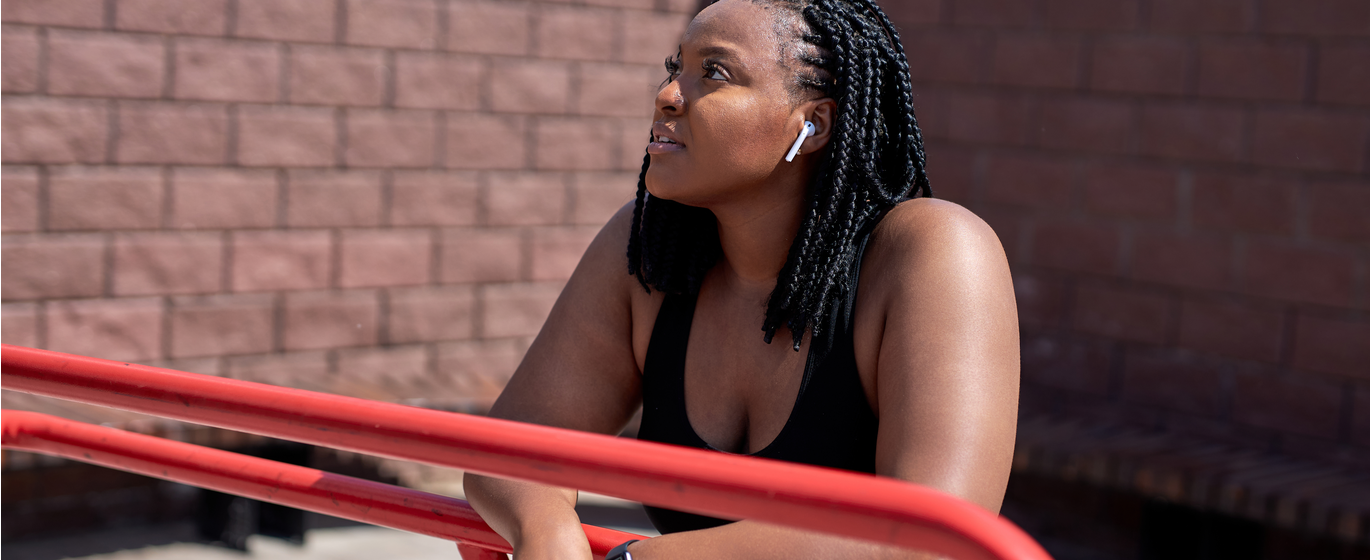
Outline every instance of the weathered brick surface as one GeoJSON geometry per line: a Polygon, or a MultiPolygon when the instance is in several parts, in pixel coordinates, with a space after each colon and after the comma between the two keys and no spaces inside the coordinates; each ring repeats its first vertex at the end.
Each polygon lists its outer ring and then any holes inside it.
{"type": "Polygon", "coordinates": [[[488,208],[487,223],[494,225],[544,225],[561,223],[565,213],[566,175],[559,173],[496,173],[489,176],[489,184],[486,204],[488,208]]]}
{"type": "Polygon", "coordinates": [[[1089,167],[1084,174],[1084,206],[1092,214],[1113,218],[1146,220],[1158,222],[1173,222],[1178,210],[1178,174],[1172,169],[1141,166],[1098,165],[1089,167]]]}
{"type": "Polygon", "coordinates": [[[539,169],[558,170],[608,170],[617,167],[617,156],[613,144],[619,134],[618,128],[612,123],[586,117],[572,118],[543,117],[537,121],[533,145],[536,155],[535,167],[539,169]]]}
{"type": "Polygon", "coordinates": [[[300,292],[289,294],[284,303],[284,326],[283,341],[285,349],[290,351],[374,345],[377,341],[378,314],[379,310],[376,293],[367,291],[351,291],[347,292],[300,292]]]}
{"type": "Polygon", "coordinates": [[[1126,357],[1123,376],[1123,394],[1127,400],[1144,404],[1216,418],[1222,413],[1220,406],[1225,397],[1223,387],[1223,373],[1202,362],[1190,359],[1184,359],[1167,353],[1151,352],[1133,352],[1126,357]]]}
{"type": "Polygon", "coordinates": [[[172,200],[170,224],[172,228],[191,229],[230,229],[271,227],[276,224],[279,186],[276,173],[268,170],[196,168],[177,168],[172,173],[172,200]]]}
{"type": "Polygon", "coordinates": [[[496,112],[508,112],[558,114],[569,110],[570,68],[567,64],[554,61],[498,58],[494,61],[490,75],[491,107],[496,112]]]}
{"type": "Polygon", "coordinates": [[[170,314],[170,357],[177,358],[265,353],[272,350],[274,335],[273,317],[274,313],[274,298],[266,294],[248,294],[244,295],[226,295],[179,297],[173,299],[170,314]]]}
{"type": "Polygon", "coordinates": [[[1176,286],[1216,290],[1230,289],[1232,285],[1232,242],[1223,237],[1202,235],[1186,235],[1162,232],[1147,232],[1137,234],[1133,240],[1131,259],[1131,277],[1140,280],[1176,286]]]}
{"type": "Polygon", "coordinates": [[[238,112],[238,141],[236,147],[238,163],[249,166],[328,166],[334,163],[338,133],[333,110],[323,108],[244,106],[238,112]]]}
{"type": "Polygon", "coordinates": [[[396,61],[395,105],[400,107],[460,110],[475,110],[480,108],[481,85],[486,81],[484,64],[479,58],[429,53],[399,52],[396,61]]]}
{"type": "Polygon", "coordinates": [[[132,233],[116,236],[113,245],[114,259],[112,290],[118,296],[202,293],[218,292],[222,288],[224,252],[222,236],[216,233],[132,233]]]}
{"type": "Polygon", "coordinates": [[[1069,88],[1075,87],[1080,76],[1081,54],[1081,42],[1078,38],[1066,36],[1002,34],[997,39],[993,54],[992,75],[994,82],[999,84],[1030,87],[1069,88]]]}
{"type": "Polygon", "coordinates": [[[423,392],[426,380],[429,376],[428,365],[428,353],[423,346],[405,346],[401,347],[345,349],[338,352],[336,372],[342,386],[353,384],[363,387],[376,387],[378,379],[384,381],[384,390],[370,389],[385,394],[358,394],[359,397],[392,400],[396,396],[403,398],[423,398],[432,396],[423,392]],[[405,391],[397,395],[392,391],[405,391]]]}
{"type": "Polygon", "coordinates": [[[433,234],[426,230],[356,230],[343,233],[341,240],[340,286],[345,288],[420,285],[429,283],[431,266],[433,234]]]}
{"type": "Polygon", "coordinates": [[[104,25],[105,0],[11,0],[5,3],[3,17],[5,22],[15,22],[66,27],[100,28],[104,25]]]}
{"type": "Polygon", "coordinates": [[[3,199],[0,203],[0,211],[4,212],[0,220],[0,226],[4,233],[34,231],[39,227],[40,221],[39,197],[40,179],[37,169],[29,167],[5,167],[0,179],[3,183],[0,193],[3,199]]]}
{"type": "Polygon", "coordinates": [[[533,232],[530,246],[531,272],[531,280],[566,280],[570,277],[581,257],[598,231],[597,227],[579,227],[577,228],[539,228],[533,232]]]}
{"type": "Polygon", "coordinates": [[[115,28],[121,30],[176,34],[201,35],[223,35],[226,25],[228,0],[207,0],[185,3],[178,0],[120,0],[115,11],[115,28]]]}
{"type": "Polygon", "coordinates": [[[102,236],[91,234],[33,237],[5,237],[2,248],[3,258],[3,279],[0,284],[5,301],[79,297],[98,297],[103,293],[106,270],[104,256],[107,244],[102,236]]]}
{"type": "Polygon", "coordinates": [[[1365,105],[1370,104],[1370,68],[1361,62],[1370,56],[1370,47],[1334,44],[1322,47],[1319,51],[1318,100],[1331,103],[1365,105]]]}
{"type": "Polygon", "coordinates": [[[437,4],[429,0],[347,0],[345,6],[347,17],[346,39],[348,43],[360,45],[417,49],[433,49],[437,47],[438,39],[437,4]]]}
{"type": "Polygon", "coordinates": [[[395,226],[466,226],[475,224],[479,213],[477,204],[478,182],[474,173],[459,172],[403,171],[394,173],[392,177],[389,223],[395,226]]]}
{"type": "Polygon", "coordinates": [[[66,31],[52,31],[48,37],[48,92],[52,94],[94,97],[128,97],[147,98],[158,97],[163,90],[166,73],[165,41],[155,37],[135,35],[66,31]]]}
{"type": "Polygon", "coordinates": [[[1302,95],[1308,56],[1305,46],[1294,44],[1268,43],[1253,41],[1224,41],[1203,43],[1199,49],[1199,73],[1198,92],[1203,95],[1255,99],[1282,100],[1298,100],[1302,95]]]}
{"type": "Polygon", "coordinates": [[[142,167],[74,167],[70,168],[54,168],[49,175],[49,230],[66,230],[150,229],[158,227],[162,220],[164,184],[162,173],[158,169],[142,167]]]}
{"type": "Polygon", "coordinates": [[[387,167],[396,168],[431,167],[434,163],[436,133],[433,113],[424,111],[367,110],[348,111],[346,128],[348,141],[345,160],[349,166],[362,167],[387,167]]]}
{"type": "Polygon", "coordinates": [[[488,338],[527,336],[535,335],[540,328],[562,288],[563,282],[552,281],[535,283],[489,285],[483,290],[484,304],[481,317],[482,335],[488,338]]]}
{"type": "Polygon", "coordinates": [[[1024,381],[1031,384],[1039,384],[1051,388],[1097,396],[1107,395],[1110,357],[1107,346],[1096,342],[1080,341],[1043,336],[1023,338],[1021,347],[1024,381]]]}
{"type": "Polygon", "coordinates": [[[523,345],[516,339],[465,341],[445,343],[439,346],[438,369],[448,375],[460,394],[476,400],[492,403],[514,372],[524,352],[523,345]]]}
{"type": "Polygon", "coordinates": [[[5,25],[0,38],[0,67],[3,67],[3,76],[0,80],[0,89],[7,93],[31,93],[37,89],[39,73],[39,36],[37,28],[5,25]]]}
{"type": "Polygon", "coordinates": [[[1150,25],[1153,30],[1180,33],[1236,33],[1250,30],[1254,25],[1256,8],[1255,4],[1247,0],[1152,0],[1151,4],[1150,25]]]}
{"type": "Polygon", "coordinates": [[[1265,374],[1261,375],[1237,375],[1234,389],[1233,412],[1234,419],[1250,425],[1303,435],[1332,439],[1336,437],[1342,399],[1340,387],[1321,380],[1302,380],[1265,374]]]}
{"type": "Polygon", "coordinates": [[[1074,223],[1042,223],[1035,228],[1031,263],[1068,270],[1098,274],[1113,274],[1118,266],[1119,235],[1115,228],[1074,223]]]}
{"type": "Polygon", "coordinates": [[[1284,178],[1255,175],[1235,175],[1211,173],[1200,173],[1195,176],[1193,190],[1193,223],[1200,228],[1224,231],[1237,231],[1257,233],[1293,234],[1295,220],[1295,201],[1296,185],[1284,178]]]}
{"type": "Polygon", "coordinates": [[[332,250],[331,236],[325,231],[246,231],[233,234],[232,248],[233,252],[231,282],[233,291],[257,291],[311,289],[324,288],[328,286],[333,267],[331,260],[332,250]]]}
{"type": "Polygon", "coordinates": [[[1184,93],[1188,60],[1188,49],[1184,42],[1176,38],[1166,37],[1140,37],[1122,36],[1101,41],[1093,45],[1092,51],[1093,61],[1091,68],[1091,87],[1098,90],[1131,93],[1175,95],[1184,93]]]}
{"type": "Polygon", "coordinates": [[[1335,112],[1271,110],[1258,112],[1255,121],[1252,143],[1252,158],[1268,165],[1310,170],[1356,172],[1364,168],[1367,146],[1367,133],[1370,129],[1370,122],[1362,115],[1348,115],[1335,112]]]}
{"type": "Polygon", "coordinates": [[[0,136],[3,147],[0,152],[5,163],[98,163],[105,160],[109,133],[108,103],[99,102],[28,98],[7,98],[0,109],[3,131],[0,136]]]}
{"type": "Polygon", "coordinates": [[[454,113],[447,116],[444,143],[446,150],[444,162],[447,167],[461,169],[519,169],[525,167],[528,147],[526,143],[527,119],[521,116],[472,113],[454,113]]]}
{"type": "Polygon", "coordinates": [[[521,231],[507,229],[457,229],[444,231],[441,242],[441,281],[447,283],[514,281],[519,279],[523,261],[523,244],[521,231]]]}
{"type": "Polygon", "coordinates": [[[1319,182],[1311,185],[1306,189],[1309,207],[1308,221],[1310,233],[1320,238],[1359,244],[1363,246],[1370,245],[1370,220],[1366,220],[1364,210],[1370,207],[1370,189],[1363,183],[1349,182],[1319,182]]]}
{"type": "Polygon", "coordinates": [[[37,304],[31,303],[7,303],[0,307],[0,343],[30,347],[38,347],[40,343],[38,336],[39,312],[37,304]]]}
{"type": "Polygon", "coordinates": [[[119,114],[119,138],[115,153],[115,161],[122,164],[163,164],[206,165],[221,164],[225,162],[227,151],[227,114],[222,106],[150,104],[121,104],[119,114]]]}
{"type": "Polygon", "coordinates": [[[269,103],[278,99],[280,92],[280,67],[282,63],[282,49],[269,43],[233,41],[201,38],[178,38],[175,42],[175,74],[173,82],[173,95],[179,99],[216,101],[269,103]]]}
{"type": "Polygon", "coordinates": [[[380,105],[383,99],[388,70],[385,65],[383,52],[375,49],[360,49],[311,46],[298,46],[291,49],[290,62],[290,99],[292,103],[315,105],[345,105],[368,106],[380,105]]]}
{"type": "Polygon", "coordinates": [[[634,66],[586,63],[581,65],[581,75],[580,88],[576,112],[583,115],[644,117],[652,114],[653,100],[663,76],[663,71],[650,66],[634,66]]]}
{"type": "Polygon", "coordinates": [[[637,179],[637,173],[579,173],[574,176],[572,192],[573,206],[572,223],[587,225],[602,225],[625,204],[634,201],[637,179]]]}
{"type": "Polygon", "coordinates": [[[1365,342],[1370,339],[1370,321],[1321,316],[1313,314],[1303,314],[1298,319],[1294,358],[1295,366],[1314,371],[1350,377],[1363,381],[1370,379],[1370,371],[1366,368],[1370,361],[1370,345],[1365,342]]]}
{"type": "Polygon", "coordinates": [[[48,303],[47,309],[47,347],[51,350],[114,360],[147,361],[162,357],[161,339],[163,320],[163,304],[159,297],[124,299],[60,301],[48,303]]]}
{"type": "Polygon", "coordinates": [[[1241,275],[1242,286],[1250,293],[1281,299],[1337,306],[1350,305],[1354,292],[1355,259],[1345,252],[1328,250],[1275,242],[1253,242],[1248,245],[1244,258],[1245,263],[1241,275]]]}
{"type": "Polygon", "coordinates": [[[308,385],[311,389],[319,390],[319,381],[328,377],[328,363],[326,353],[321,351],[307,351],[235,357],[230,357],[227,361],[227,377],[284,386],[308,385]]]}
{"type": "Polygon", "coordinates": [[[448,4],[448,24],[449,34],[447,46],[451,51],[508,55],[526,55],[530,46],[532,6],[529,2],[481,1],[468,1],[458,0],[448,4]]]}
{"type": "Polygon", "coordinates": [[[373,171],[329,171],[295,170],[288,173],[287,208],[286,221],[290,227],[341,227],[374,226],[380,223],[382,182],[380,173],[373,171]]]}
{"type": "Polygon", "coordinates": [[[587,8],[555,7],[547,6],[540,11],[536,28],[537,55],[546,58],[564,58],[586,60],[611,60],[617,58],[615,47],[615,38],[622,33],[622,16],[617,12],[587,8]]]}
{"type": "Polygon", "coordinates": [[[235,36],[243,37],[325,43],[333,41],[335,36],[335,0],[237,0],[236,7],[235,36]]]}
{"type": "Polygon", "coordinates": [[[1280,310],[1257,306],[1242,302],[1189,299],[1182,303],[1179,337],[1179,344],[1187,348],[1243,359],[1251,359],[1275,363],[1280,357],[1282,338],[1284,331],[1283,314],[1280,310]]]}
{"type": "Polygon", "coordinates": [[[1110,337],[1159,344],[1166,340],[1173,304],[1164,294],[1105,285],[1083,284],[1077,287],[1073,323],[1076,329],[1086,332],[1110,337]]]}
{"type": "Polygon", "coordinates": [[[425,287],[391,290],[389,302],[389,340],[393,343],[412,343],[468,339],[474,333],[475,305],[476,301],[474,289],[470,286],[458,285],[457,286],[425,287]]]}

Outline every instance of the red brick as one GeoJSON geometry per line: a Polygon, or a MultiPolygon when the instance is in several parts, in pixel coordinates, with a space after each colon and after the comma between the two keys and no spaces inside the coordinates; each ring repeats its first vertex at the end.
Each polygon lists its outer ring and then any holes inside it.
{"type": "Polygon", "coordinates": [[[432,236],[428,230],[355,230],[342,232],[340,286],[345,288],[420,285],[429,283],[432,254],[432,236]]]}
{"type": "Polygon", "coordinates": [[[1364,37],[1370,29],[1370,5],[1360,0],[1328,0],[1312,3],[1295,0],[1263,0],[1261,4],[1261,22],[1260,29],[1266,32],[1323,35],[1321,36],[1340,34],[1364,37]]]}
{"type": "Polygon", "coordinates": [[[401,171],[393,175],[389,223],[396,226],[451,226],[472,225],[476,223],[478,210],[477,201],[477,186],[475,174],[467,172],[445,172],[401,171]]]}
{"type": "Polygon", "coordinates": [[[584,253],[597,233],[598,227],[583,227],[539,228],[533,231],[531,245],[531,280],[568,280],[584,253]]]}
{"type": "Polygon", "coordinates": [[[509,2],[456,1],[449,4],[449,33],[447,43],[448,49],[461,52],[513,55],[523,55],[528,53],[530,37],[530,7],[527,3],[509,2]]]}
{"type": "Polygon", "coordinates": [[[123,164],[157,163],[164,164],[223,164],[226,157],[227,131],[227,114],[223,107],[213,106],[154,104],[124,105],[119,110],[119,138],[115,153],[116,161],[123,164]]]}
{"type": "Polygon", "coordinates": [[[0,136],[3,140],[3,161],[8,162],[37,163],[97,163],[105,160],[108,132],[108,112],[105,104],[80,101],[26,98],[7,98],[3,104],[3,132],[0,136]]]}
{"type": "Polygon", "coordinates": [[[392,400],[396,397],[405,398],[431,398],[435,395],[421,393],[425,387],[420,383],[426,375],[428,368],[427,350],[421,346],[348,349],[337,352],[337,375],[345,385],[350,381],[356,386],[356,390],[376,391],[375,396],[364,394],[352,394],[357,397],[379,400],[392,400]]]}
{"type": "Polygon", "coordinates": [[[5,25],[0,40],[0,56],[3,60],[0,64],[3,69],[3,77],[0,81],[0,89],[7,93],[30,93],[36,91],[38,83],[39,44],[37,29],[5,25]]]}
{"type": "Polygon", "coordinates": [[[1361,170],[1366,149],[1367,128],[1365,119],[1358,116],[1328,111],[1292,110],[1270,110],[1257,112],[1252,142],[1252,159],[1263,164],[1301,169],[1357,173],[1361,170]]]}
{"type": "Polygon", "coordinates": [[[1353,408],[1352,440],[1357,444],[1370,446],[1370,387],[1360,386],[1356,390],[1353,408]]]}
{"type": "Polygon", "coordinates": [[[52,170],[49,179],[49,228],[55,230],[155,229],[161,224],[164,189],[162,175],[158,170],[150,168],[60,168],[52,170]]]}
{"type": "Polygon", "coordinates": [[[1298,318],[1294,357],[1294,366],[1300,369],[1366,379],[1370,378],[1370,321],[1353,319],[1349,317],[1342,319],[1304,314],[1298,318]]]}
{"type": "Polygon", "coordinates": [[[115,13],[115,27],[120,30],[173,34],[206,35],[224,35],[227,15],[227,0],[205,0],[188,3],[178,0],[119,0],[115,13]]]}
{"type": "Polygon", "coordinates": [[[1133,30],[1138,28],[1140,23],[1140,12],[1138,0],[1045,0],[1043,8],[1044,22],[1049,28],[1091,30],[1133,30]]]}
{"type": "Polygon", "coordinates": [[[1003,34],[996,38],[992,73],[994,81],[999,84],[1030,87],[1071,88],[1076,86],[1081,64],[1080,39],[1073,37],[1062,37],[1046,35],[1019,35],[1003,34]]]}
{"type": "Polygon", "coordinates": [[[1025,207],[1046,208],[1068,208],[1071,203],[1075,172],[1074,165],[1061,161],[1037,157],[1004,155],[990,158],[984,193],[984,201],[1025,207]]]}
{"type": "Polygon", "coordinates": [[[1334,385],[1317,380],[1303,380],[1265,375],[1238,375],[1235,383],[1233,410],[1233,420],[1244,424],[1286,432],[1332,439],[1336,438],[1342,399],[1341,390],[1334,385]]]}
{"type": "MultiPolygon", "coordinates": [[[[678,49],[681,37],[691,18],[688,14],[667,14],[649,11],[625,11],[622,16],[624,20],[623,32],[624,36],[623,58],[625,62],[655,65],[661,65],[666,58],[675,54],[678,49]]],[[[660,70],[660,79],[664,79],[666,75],[664,67],[660,70]]]]}
{"type": "Polygon", "coordinates": [[[443,286],[395,290],[391,291],[389,303],[389,338],[391,343],[409,343],[467,339],[473,335],[474,305],[474,292],[471,286],[443,286]]]}
{"type": "Polygon", "coordinates": [[[1199,50],[1199,71],[1198,92],[1203,95],[1248,99],[1277,100],[1297,100],[1302,98],[1305,84],[1307,49],[1299,45],[1223,41],[1201,43],[1199,50]]]}
{"type": "Polygon", "coordinates": [[[1117,218],[1173,222],[1177,214],[1178,173],[1172,169],[1157,167],[1129,165],[1100,164],[1088,167],[1084,175],[1084,203],[1087,210],[1094,215],[1117,218]]]}
{"type": "Polygon", "coordinates": [[[47,347],[51,350],[111,360],[144,361],[161,357],[162,319],[162,304],[159,298],[139,298],[135,299],[61,301],[48,303],[47,324],[47,347]]]}
{"type": "Polygon", "coordinates": [[[1251,30],[1255,17],[1255,3],[1251,0],[1151,0],[1150,26],[1153,30],[1182,33],[1238,33],[1251,30]]]}
{"type": "Polygon", "coordinates": [[[535,335],[540,329],[562,289],[564,282],[552,282],[487,285],[483,291],[483,312],[481,318],[483,329],[483,336],[489,338],[535,335]]]}
{"type": "Polygon", "coordinates": [[[287,224],[292,227],[339,227],[374,226],[380,224],[381,180],[379,172],[369,171],[336,171],[292,170],[288,176],[288,206],[286,216],[287,224]]]}
{"type": "Polygon", "coordinates": [[[374,292],[365,291],[361,292],[304,292],[287,294],[285,301],[283,341],[286,351],[374,345],[377,340],[378,304],[374,292]]]}
{"type": "Polygon", "coordinates": [[[889,18],[900,30],[908,26],[934,24],[942,22],[945,13],[949,14],[950,10],[944,10],[944,3],[940,0],[909,0],[905,1],[889,3],[881,8],[889,18]]]}
{"type": "Polygon", "coordinates": [[[1243,115],[1241,110],[1220,106],[1181,104],[1144,104],[1142,108],[1140,138],[1140,151],[1144,155],[1185,160],[1216,161],[1236,161],[1240,159],[1243,134],[1243,115]]]}
{"type": "Polygon", "coordinates": [[[1010,27],[1021,27],[1033,25],[1038,17],[1037,3],[1018,0],[956,0],[952,12],[953,23],[959,25],[1010,27]]]}
{"type": "Polygon", "coordinates": [[[646,147],[650,137],[651,118],[644,119],[621,119],[618,134],[620,143],[619,170],[630,171],[635,174],[639,173],[646,154],[646,147]]]}
{"type": "Polygon", "coordinates": [[[613,142],[620,132],[612,123],[594,118],[542,118],[535,124],[535,141],[536,167],[543,170],[608,170],[616,168],[618,156],[613,148],[613,142]]]}
{"type": "Polygon", "coordinates": [[[430,0],[346,0],[347,21],[346,40],[351,44],[415,49],[434,49],[438,45],[437,6],[430,0]]]}
{"type": "Polygon", "coordinates": [[[233,233],[232,286],[234,291],[258,291],[324,288],[328,285],[331,271],[330,258],[332,252],[330,234],[325,231],[242,231],[233,233]]]}
{"type": "Polygon", "coordinates": [[[1256,360],[1273,363],[1279,360],[1283,330],[1283,315],[1280,311],[1256,305],[1221,301],[1185,300],[1182,304],[1179,344],[1187,348],[1247,360],[1256,360]]]}
{"type": "Polygon", "coordinates": [[[438,370],[443,372],[454,393],[474,401],[477,406],[489,407],[499,395],[522,359],[524,352],[523,346],[516,340],[499,340],[462,341],[443,344],[438,347],[438,370]]]}
{"type": "MultiPolygon", "coordinates": [[[[981,83],[983,70],[988,67],[991,54],[990,43],[983,34],[961,30],[927,30],[901,37],[908,54],[911,78],[916,82],[926,81],[968,84],[981,83]]],[[[1009,2],[1016,5],[1022,2],[1009,2]]]]}
{"type": "Polygon", "coordinates": [[[1133,241],[1131,260],[1131,277],[1139,280],[1177,286],[1183,286],[1225,291],[1231,287],[1232,246],[1228,238],[1157,232],[1139,232],[1133,241]]]}
{"type": "Polygon", "coordinates": [[[1354,297],[1355,274],[1355,258],[1349,253],[1297,246],[1285,243],[1251,241],[1244,256],[1243,286],[1247,292],[1279,299],[1339,306],[1349,305],[1354,297]]]}
{"type": "Polygon", "coordinates": [[[1187,47],[1179,38],[1162,37],[1111,37],[1094,43],[1090,88],[1098,90],[1131,93],[1177,95],[1184,93],[1185,83],[1187,47]]]}
{"type": "Polygon", "coordinates": [[[1031,126],[1028,101],[1022,96],[966,93],[946,98],[946,114],[943,118],[947,122],[948,138],[955,140],[973,143],[1024,145],[1028,143],[1028,134],[1031,126]]]}
{"type": "Polygon", "coordinates": [[[1219,417],[1221,404],[1224,397],[1223,376],[1218,367],[1166,353],[1132,351],[1125,360],[1123,379],[1124,400],[1211,417],[1219,417]]]}
{"type": "Polygon", "coordinates": [[[0,188],[0,196],[4,197],[0,205],[3,215],[0,219],[0,226],[5,233],[33,231],[39,228],[39,177],[36,169],[27,167],[6,167],[3,172],[3,188],[0,188]]]}
{"type": "Polygon", "coordinates": [[[566,201],[565,178],[561,173],[526,173],[503,173],[491,174],[489,178],[490,184],[486,198],[488,223],[495,225],[549,225],[562,223],[565,212],[566,201]]]}
{"type": "Polygon", "coordinates": [[[239,109],[239,136],[237,146],[237,157],[240,164],[250,166],[328,166],[333,164],[337,133],[333,111],[329,109],[292,107],[243,107],[239,109]]]}
{"type": "Polygon", "coordinates": [[[5,301],[98,296],[103,292],[105,269],[105,240],[99,235],[65,235],[57,236],[27,237],[14,236],[6,237],[0,250],[3,254],[3,282],[3,297],[5,301]]]}
{"type": "Polygon", "coordinates": [[[576,175],[573,183],[572,194],[573,206],[571,223],[587,225],[602,225],[624,205],[634,201],[637,178],[637,174],[627,173],[582,173],[576,175]]]}
{"type": "Polygon", "coordinates": [[[462,229],[445,231],[443,235],[440,262],[442,283],[453,283],[509,281],[518,279],[523,260],[522,237],[519,231],[508,229],[462,229]]]}
{"type": "Polygon", "coordinates": [[[1052,276],[1038,273],[1018,271],[1013,274],[1014,293],[1017,304],[1019,323],[1025,325],[1052,327],[1059,326],[1063,318],[1066,298],[1066,287],[1064,282],[1052,276]]]}
{"type": "Polygon", "coordinates": [[[1028,384],[1038,384],[1057,389],[1063,389],[1101,396],[1107,394],[1110,358],[1107,346],[1092,341],[1064,340],[1046,336],[1024,338],[1022,349],[1022,378],[1028,384]]]}
{"type": "Polygon", "coordinates": [[[292,48],[290,58],[290,101],[297,104],[372,106],[380,105],[383,100],[387,70],[382,51],[373,49],[299,46],[292,48]]]}
{"type": "Polygon", "coordinates": [[[328,363],[326,353],[317,351],[235,357],[227,359],[227,377],[284,386],[306,386],[317,391],[320,380],[328,378],[328,363]]]}
{"type": "Polygon", "coordinates": [[[162,40],[156,38],[123,34],[53,31],[48,36],[48,93],[58,95],[113,97],[157,97],[161,95],[166,63],[165,46],[162,40]]]}
{"type": "Polygon", "coordinates": [[[434,162],[434,142],[436,134],[432,112],[384,110],[354,110],[347,113],[347,134],[348,142],[345,156],[349,166],[362,167],[431,167],[434,162]]]}
{"type": "Polygon", "coordinates": [[[565,63],[550,61],[515,59],[499,59],[493,66],[490,82],[492,107],[495,111],[506,112],[553,114],[565,113],[569,108],[570,66],[565,63]]]}
{"type": "Polygon", "coordinates": [[[1370,59],[1370,47],[1329,45],[1321,48],[1319,52],[1317,95],[1318,100],[1324,102],[1363,105],[1370,105],[1370,65],[1364,64],[1365,60],[1370,59]]]}
{"type": "Polygon", "coordinates": [[[335,8],[336,2],[332,0],[237,0],[235,35],[241,37],[329,43],[334,41],[335,8]]]}
{"type": "Polygon", "coordinates": [[[974,201],[977,194],[975,177],[980,166],[980,159],[974,150],[949,147],[941,147],[935,151],[932,158],[935,163],[933,184],[935,197],[965,205],[969,205],[974,201]]]}
{"type": "Polygon", "coordinates": [[[255,295],[223,295],[173,298],[171,312],[170,355],[175,358],[263,353],[272,350],[274,308],[272,296],[265,294],[255,295]]]}
{"type": "Polygon", "coordinates": [[[1161,293],[1089,284],[1077,286],[1073,310],[1073,327],[1080,331],[1105,336],[1161,345],[1166,340],[1172,309],[1172,300],[1161,293]]]}
{"type": "Polygon", "coordinates": [[[121,235],[114,240],[113,293],[118,296],[205,293],[217,292],[221,288],[223,256],[222,236],[216,233],[143,233],[121,235]]]}
{"type": "Polygon", "coordinates": [[[1113,274],[1117,268],[1118,254],[1120,241],[1118,231],[1113,227],[1068,223],[1044,223],[1037,226],[1034,232],[1032,262],[1040,265],[1095,274],[1113,274]]]}
{"type": "Polygon", "coordinates": [[[104,26],[104,0],[8,0],[4,5],[3,16],[4,22],[12,22],[69,27],[99,28],[104,26]]]}
{"type": "Polygon", "coordinates": [[[39,347],[38,333],[39,316],[38,305],[30,303],[3,304],[2,318],[0,325],[3,325],[3,332],[0,332],[0,343],[28,347],[39,347]]]}
{"type": "Polygon", "coordinates": [[[473,113],[452,113],[446,118],[445,163],[447,167],[465,169],[522,169],[527,161],[526,120],[523,116],[473,113]]]}
{"type": "Polygon", "coordinates": [[[1289,180],[1262,175],[1234,175],[1214,173],[1200,173],[1195,176],[1193,191],[1193,221],[1196,226],[1223,231],[1233,231],[1259,233],[1293,234],[1296,185],[1289,180]]]}
{"type": "Polygon", "coordinates": [[[1040,112],[1040,145],[1049,148],[1114,153],[1131,153],[1135,133],[1135,107],[1130,102],[1082,98],[1056,98],[1042,101],[1040,112]]]}
{"type": "Polygon", "coordinates": [[[1308,208],[1308,227],[1311,234],[1318,237],[1365,245],[1370,244],[1370,219],[1366,218],[1367,209],[1370,209],[1370,186],[1363,182],[1348,182],[1344,183],[1314,183],[1307,188],[1306,193],[1308,208]]]}
{"type": "Polygon", "coordinates": [[[276,173],[265,170],[218,169],[206,168],[178,168],[173,173],[172,207],[170,223],[172,227],[186,229],[229,229],[270,227],[276,223],[278,192],[276,173]]]}
{"type": "Polygon", "coordinates": [[[615,37],[620,34],[623,26],[620,17],[612,11],[583,8],[559,8],[547,7],[540,12],[536,28],[537,40],[537,55],[544,58],[590,60],[613,60],[617,54],[614,48],[615,37]]]}
{"type": "Polygon", "coordinates": [[[654,111],[653,100],[662,77],[660,71],[648,66],[635,66],[587,63],[580,66],[581,84],[576,111],[583,115],[625,116],[648,117],[654,111]]]}
{"type": "Polygon", "coordinates": [[[269,103],[278,100],[281,57],[281,49],[269,44],[252,42],[191,38],[177,38],[175,45],[175,70],[173,96],[180,99],[216,101],[257,102],[269,103]]]}
{"type": "Polygon", "coordinates": [[[436,109],[475,110],[480,108],[480,85],[486,82],[484,64],[478,59],[474,58],[432,53],[398,52],[396,66],[395,105],[401,107],[436,109]]]}

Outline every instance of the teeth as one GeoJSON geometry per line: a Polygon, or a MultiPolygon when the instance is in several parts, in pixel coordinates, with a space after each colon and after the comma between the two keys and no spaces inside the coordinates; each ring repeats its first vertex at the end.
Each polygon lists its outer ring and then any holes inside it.
{"type": "Polygon", "coordinates": [[[677,143],[672,140],[663,136],[657,136],[656,141],[660,143],[677,143]]]}

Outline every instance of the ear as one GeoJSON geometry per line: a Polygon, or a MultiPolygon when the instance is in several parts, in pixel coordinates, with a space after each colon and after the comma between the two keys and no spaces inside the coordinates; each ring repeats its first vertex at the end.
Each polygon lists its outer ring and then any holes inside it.
{"type": "Polygon", "coordinates": [[[805,155],[815,153],[825,147],[829,142],[835,122],[836,112],[836,104],[833,99],[826,97],[803,102],[796,110],[796,115],[801,117],[797,129],[802,129],[802,122],[806,120],[813,123],[816,132],[801,144],[801,153],[805,155]]]}

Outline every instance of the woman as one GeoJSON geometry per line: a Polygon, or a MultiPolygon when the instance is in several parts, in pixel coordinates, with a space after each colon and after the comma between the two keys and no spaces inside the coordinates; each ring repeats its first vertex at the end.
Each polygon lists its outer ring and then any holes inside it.
{"type": "MultiPolygon", "coordinates": [[[[998,511],[1009,472],[1016,417],[1018,358],[1016,313],[1008,267],[997,238],[985,223],[958,205],[926,198],[930,194],[904,54],[892,25],[870,0],[724,0],[701,11],[688,28],[655,101],[655,118],[635,204],[620,210],[594,239],[519,368],[491,412],[496,417],[608,434],[620,432],[641,403],[644,409],[640,438],[868,472],[930,486],[998,511]]],[[[746,521],[731,522],[649,507],[654,522],[666,535],[629,546],[633,558],[826,558],[906,555],[866,543],[746,521]]],[[[576,491],[467,475],[467,496],[493,529],[512,542],[517,559],[591,557],[574,509],[576,491]]]]}

